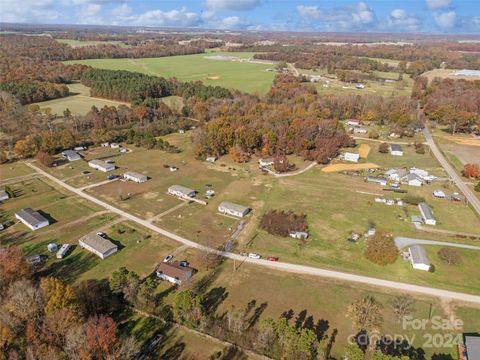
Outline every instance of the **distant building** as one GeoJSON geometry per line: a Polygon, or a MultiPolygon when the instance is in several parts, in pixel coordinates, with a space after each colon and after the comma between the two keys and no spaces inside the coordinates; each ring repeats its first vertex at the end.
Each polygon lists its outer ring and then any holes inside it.
{"type": "Polygon", "coordinates": [[[110,143],[109,142],[105,142],[101,144],[101,147],[109,147],[110,145],[110,143]]]}
{"type": "Polygon", "coordinates": [[[367,177],[367,182],[370,182],[378,184],[382,186],[386,186],[387,184],[387,179],[382,177],[370,176],[367,177]]]}
{"type": "Polygon", "coordinates": [[[427,178],[429,175],[430,174],[426,171],[425,170],[413,167],[409,169],[409,171],[411,174],[415,174],[422,178],[427,178]]]}
{"type": "Polygon", "coordinates": [[[81,159],[81,157],[76,151],[72,150],[66,150],[62,152],[63,157],[69,161],[76,161],[81,159]]]}
{"type": "Polygon", "coordinates": [[[143,183],[147,181],[148,179],[149,178],[145,175],[134,172],[127,172],[123,174],[124,179],[138,183],[143,183]]]}
{"type": "Polygon", "coordinates": [[[210,162],[214,163],[217,159],[217,157],[215,156],[210,156],[206,158],[207,163],[208,162],[210,162]]]}
{"type": "Polygon", "coordinates": [[[9,194],[4,190],[0,190],[0,201],[4,201],[9,199],[9,194]]]}
{"type": "Polygon", "coordinates": [[[260,167],[264,167],[271,166],[274,164],[274,160],[272,159],[260,159],[258,162],[260,167]]]}
{"type": "Polygon", "coordinates": [[[223,214],[226,214],[241,218],[247,215],[250,211],[251,210],[247,207],[233,203],[225,201],[218,206],[218,211],[223,214]]]}
{"type": "Polygon", "coordinates": [[[411,186],[416,186],[418,187],[423,185],[423,179],[419,176],[418,175],[413,173],[410,173],[401,178],[401,182],[405,184],[407,184],[411,186]]]}
{"type": "Polygon", "coordinates": [[[309,235],[308,232],[300,231],[293,231],[289,233],[289,236],[293,238],[304,240],[308,239],[309,235]]]}
{"type": "Polygon", "coordinates": [[[91,233],[82,237],[79,241],[80,247],[85,249],[91,252],[96,255],[102,259],[104,259],[109,256],[117,252],[119,247],[113,243],[109,240],[95,233],[91,233]]]}
{"type": "Polygon", "coordinates": [[[347,125],[354,126],[359,126],[363,123],[360,120],[356,119],[348,119],[347,121],[347,125]]]}
{"type": "Polygon", "coordinates": [[[56,254],[56,257],[59,259],[61,259],[65,257],[69,250],[70,250],[71,246],[70,244],[63,244],[60,248],[56,254]]]}
{"type": "Polygon", "coordinates": [[[440,190],[435,190],[434,189],[433,194],[434,197],[444,199],[446,196],[444,192],[440,190]]]}
{"type": "Polygon", "coordinates": [[[117,143],[110,143],[110,147],[116,149],[116,148],[120,148],[120,145],[117,143]]]}
{"type": "Polygon", "coordinates": [[[356,83],[356,88],[359,89],[364,89],[365,87],[366,86],[362,83],[358,83],[357,85],[356,83]]]}
{"type": "Polygon", "coordinates": [[[426,224],[431,225],[436,225],[436,220],[432,212],[427,203],[423,202],[418,205],[418,207],[419,209],[423,219],[426,224]]]}
{"type": "Polygon", "coordinates": [[[115,166],[102,160],[95,159],[88,162],[89,167],[91,167],[95,169],[100,171],[107,172],[115,170],[115,166]]]}
{"type": "Polygon", "coordinates": [[[41,255],[37,255],[39,254],[35,255],[29,256],[25,258],[26,262],[31,265],[34,266],[41,264],[44,260],[45,258],[41,255]]]}
{"type": "Polygon", "coordinates": [[[398,144],[390,144],[390,154],[396,156],[403,156],[403,151],[402,147],[398,144]]]}
{"type": "Polygon", "coordinates": [[[73,150],[76,151],[82,151],[87,150],[87,147],[85,146],[77,146],[76,148],[75,146],[73,150]]]}
{"type": "Polygon", "coordinates": [[[476,77],[480,77],[480,70],[470,70],[464,69],[462,70],[456,71],[454,74],[454,76],[461,76],[476,77]]]}
{"type": "Polygon", "coordinates": [[[386,172],[385,173],[384,175],[389,179],[393,181],[399,182],[400,181],[402,177],[406,176],[408,173],[408,171],[406,169],[402,168],[400,169],[391,169],[386,172]]]}
{"type": "Polygon", "coordinates": [[[347,161],[354,162],[358,162],[360,157],[360,155],[355,153],[346,152],[344,155],[344,160],[347,161]]]}
{"type": "Polygon", "coordinates": [[[424,248],[422,246],[418,245],[412,245],[409,249],[410,261],[412,265],[413,268],[418,270],[429,271],[431,266],[426,252],[424,248]]]}
{"type": "Polygon", "coordinates": [[[163,262],[158,265],[156,270],[156,274],[158,278],[168,281],[175,284],[180,285],[184,282],[188,280],[192,277],[195,270],[188,266],[181,266],[179,262],[170,263],[168,262],[163,262]]]}
{"type": "Polygon", "coordinates": [[[32,230],[34,231],[49,225],[49,220],[43,216],[38,212],[30,208],[24,208],[15,213],[15,217],[32,230]]]}
{"type": "Polygon", "coordinates": [[[168,194],[172,195],[177,197],[186,199],[195,197],[196,193],[195,190],[179,185],[173,185],[168,188],[168,194]]]}
{"type": "Polygon", "coordinates": [[[354,128],[354,133],[363,134],[365,134],[369,131],[365,128],[354,128]]]}

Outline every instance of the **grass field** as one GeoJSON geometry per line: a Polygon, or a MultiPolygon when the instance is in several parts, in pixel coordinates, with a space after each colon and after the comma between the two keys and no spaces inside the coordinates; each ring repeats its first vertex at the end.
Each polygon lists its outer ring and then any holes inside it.
{"type": "Polygon", "coordinates": [[[121,47],[130,47],[130,46],[121,41],[83,41],[71,39],[56,39],[57,42],[70,45],[70,46],[75,47],[92,46],[109,44],[111,45],[115,45],[121,47]]]}
{"type": "Polygon", "coordinates": [[[9,163],[1,165],[0,170],[0,180],[3,181],[17,177],[28,175],[33,173],[32,169],[31,169],[22,163],[20,162],[16,162],[14,163],[9,163]]]}
{"type": "Polygon", "coordinates": [[[106,106],[117,106],[122,104],[129,105],[126,103],[104,99],[90,97],[89,88],[79,83],[68,84],[70,95],[66,97],[36,103],[42,109],[47,108],[51,109],[52,114],[63,115],[64,110],[68,108],[72,114],[80,115],[84,115],[89,112],[92,106],[95,106],[100,109],[106,106]]]}
{"type": "MultiPolygon", "coordinates": [[[[117,70],[126,70],[164,77],[176,77],[182,81],[201,81],[206,85],[217,85],[232,89],[237,89],[244,92],[264,94],[268,91],[272,83],[274,76],[274,72],[267,72],[266,69],[271,68],[273,65],[258,64],[235,61],[212,60],[205,57],[214,54],[210,52],[206,54],[201,54],[155,58],[129,59],[100,59],[68,61],[64,63],[79,63],[92,66],[97,68],[117,70]]],[[[237,53],[215,52],[214,55],[235,56],[245,58],[253,57],[254,53],[237,53]]]]}

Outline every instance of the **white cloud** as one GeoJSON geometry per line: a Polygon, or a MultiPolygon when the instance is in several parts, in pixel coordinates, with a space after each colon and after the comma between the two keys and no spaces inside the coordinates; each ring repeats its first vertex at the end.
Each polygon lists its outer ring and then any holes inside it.
{"type": "Polygon", "coordinates": [[[5,22],[42,22],[54,20],[60,18],[61,14],[55,10],[55,0],[23,0],[20,5],[18,0],[0,0],[1,4],[0,9],[0,21],[5,22]]]}
{"type": "Polygon", "coordinates": [[[80,6],[76,12],[77,23],[82,24],[104,24],[105,22],[103,18],[101,17],[100,13],[102,9],[102,5],[95,3],[85,3],[84,5],[80,6]]]}
{"type": "Polygon", "coordinates": [[[316,29],[327,30],[331,31],[340,30],[368,29],[375,25],[376,21],[376,17],[374,11],[364,2],[360,2],[355,5],[346,7],[340,7],[329,9],[323,9],[317,6],[310,6],[300,5],[296,7],[297,12],[299,15],[303,24],[316,29]]]}
{"type": "Polygon", "coordinates": [[[449,7],[451,3],[451,0],[426,0],[426,2],[427,8],[432,9],[440,9],[449,7]]]}
{"type": "Polygon", "coordinates": [[[125,3],[117,7],[112,10],[111,15],[115,17],[123,17],[128,15],[132,13],[132,9],[125,3]]]}
{"type": "Polygon", "coordinates": [[[433,16],[436,23],[440,28],[446,29],[451,28],[455,26],[457,22],[457,16],[455,11],[446,11],[448,12],[439,13],[435,13],[433,16]]]}
{"type": "Polygon", "coordinates": [[[206,6],[211,9],[218,10],[232,10],[241,11],[250,10],[256,7],[260,4],[260,0],[206,0],[206,6]]]}
{"type": "Polygon", "coordinates": [[[141,14],[125,17],[125,20],[132,24],[139,25],[162,26],[191,27],[198,26],[202,21],[201,16],[197,13],[188,11],[186,7],[183,7],[179,10],[169,10],[171,11],[153,10],[147,11],[141,14]]]}
{"type": "Polygon", "coordinates": [[[393,9],[387,17],[381,24],[381,28],[387,28],[392,29],[398,31],[416,31],[420,29],[421,25],[421,21],[414,15],[407,12],[403,9],[393,9]]]}

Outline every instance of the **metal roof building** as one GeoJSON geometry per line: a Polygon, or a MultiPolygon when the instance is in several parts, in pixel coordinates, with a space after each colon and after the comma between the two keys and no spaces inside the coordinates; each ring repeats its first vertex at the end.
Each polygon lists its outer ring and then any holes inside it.
{"type": "Polygon", "coordinates": [[[38,212],[30,208],[24,208],[15,213],[15,217],[32,230],[34,231],[49,225],[49,220],[43,216],[38,212]]]}
{"type": "Polygon", "coordinates": [[[423,202],[419,204],[418,207],[420,211],[425,223],[429,225],[436,225],[436,220],[432,212],[427,203],[423,202]]]}
{"type": "Polygon", "coordinates": [[[176,196],[182,198],[190,198],[195,197],[196,194],[195,190],[179,185],[173,185],[168,188],[168,194],[176,196]]]}
{"type": "Polygon", "coordinates": [[[480,337],[478,336],[465,336],[465,345],[467,353],[467,356],[468,360],[480,360],[480,337]]]}
{"type": "Polygon", "coordinates": [[[88,165],[93,168],[101,171],[106,172],[115,170],[115,166],[102,160],[95,159],[88,162],[88,165]]]}
{"type": "Polygon", "coordinates": [[[85,249],[93,253],[103,259],[113,254],[118,251],[118,246],[114,244],[109,240],[95,233],[91,233],[82,237],[79,241],[80,247],[85,249]]]}
{"type": "Polygon", "coordinates": [[[147,181],[148,179],[149,178],[145,175],[139,173],[133,172],[127,172],[123,174],[123,177],[127,180],[133,181],[138,183],[142,183],[147,181]]]}
{"type": "Polygon", "coordinates": [[[480,70],[470,70],[465,69],[457,71],[453,74],[456,76],[467,76],[480,77],[480,70]]]}
{"type": "Polygon", "coordinates": [[[250,211],[248,207],[230,202],[226,201],[223,202],[218,205],[218,211],[221,213],[231,215],[237,217],[243,217],[247,215],[250,211]]]}
{"type": "Polygon", "coordinates": [[[76,151],[72,150],[66,150],[62,152],[63,157],[67,159],[69,161],[73,161],[80,160],[81,158],[81,157],[76,151]]]}
{"type": "Polygon", "coordinates": [[[427,253],[423,247],[419,245],[413,245],[409,247],[410,260],[413,268],[416,269],[420,270],[429,271],[430,269],[430,264],[427,253]]]}

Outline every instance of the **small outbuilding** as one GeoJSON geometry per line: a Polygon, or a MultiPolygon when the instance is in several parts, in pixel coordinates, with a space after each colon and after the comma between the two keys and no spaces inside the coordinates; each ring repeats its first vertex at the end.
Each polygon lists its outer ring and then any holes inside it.
{"type": "Polygon", "coordinates": [[[56,254],[56,257],[59,259],[61,259],[65,257],[69,250],[70,250],[71,246],[70,244],[63,244],[60,248],[56,254]]]}
{"type": "Polygon", "coordinates": [[[107,172],[115,170],[115,165],[106,162],[102,160],[96,159],[95,159],[88,162],[89,167],[90,167],[103,172],[107,172]]]}
{"type": "Polygon", "coordinates": [[[96,233],[91,233],[82,237],[79,241],[80,247],[89,251],[96,255],[102,259],[104,259],[109,256],[117,252],[119,247],[113,243],[109,240],[103,237],[96,233]]]}
{"type": "Polygon", "coordinates": [[[69,161],[76,161],[81,159],[80,153],[79,155],[78,152],[73,150],[66,150],[62,152],[62,156],[69,161]]]}
{"type": "Polygon", "coordinates": [[[370,176],[367,177],[367,182],[370,182],[378,184],[382,186],[386,186],[387,184],[387,179],[382,177],[370,176]]]}
{"type": "Polygon", "coordinates": [[[193,276],[195,269],[188,266],[183,266],[178,262],[168,263],[170,262],[163,262],[158,265],[156,270],[156,274],[158,278],[168,281],[175,284],[180,285],[184,282],[188,280],[193,276]]]}
{"type": "Polygon", "coordinates": [[[401,182],[410,186],[415,186],[419,187],[423,185],[423,179],[418,175],[414,173],[410,173],[401,178],[401,182]]]}
{"type": "Polygon", "coordinates": [[[354,133],[361,134],[367,134],[368,130],[365,128],[354,128],[354,133]]]}
{"type": "Polygon", "coordinates": [[[9,199],[9,194],[4,190],[0,190],[0,201],[5,201],[9,199]]]}
{"type": "Polygon", "coordinates": [[[356,119],[348,119],[347,121],[347,125],[354,126],[360,126],[362,124],[360,120],[356,119]]]}
{"type": "Polygon", "coordinates": [[[422,246],[418,245],[413,245],[409,247],[409,249],[410,261],[412,265],[413,268],[418,270],[429,271],[431,266],[429,261],[428,256],[425,250],[422,246]]]}
{"type": "Polygon", "coordinates": [[[196,193],[195,190],[179,185],[173,185],[168,188],[168,194],[181,198],[186,199],[195,197],[196,193]]]}
{"type": "Polygon", "coordinates": [[[346,152],[344,155],[344,160],[346,161],[355,162],[355,163],[359,161],[360,155],[355,153],[346,152]]]}
{"type": "Polygon", "coordinates": [[[418,206],[419,209],[421,213],[423,219],[426,224],[431,225],[436,225],[436,220],[432,212],[427,203],[423,202],[421,202],[418,206]]]}
{"type": "Polygon", "coordinates": [[[224,201],[218,206],[218,210],[220,213],[229,215],[241,218],[245,216],[250,212],[250,208],[230,202],[226,201],[224,201]]]}
{"type": "Polygon", "coordinates": [[[148,179],[149,178],[145,175],[139,173],[133,172],[127,172],[123,174],[124,179],[138,183],[143,183],[147,181],[148,179]]]}
{"type": "Polygon", "coordinates": [[[258,162],[260,167],[264,167],[271,166],[274,164],[274,160],[272,159],[260,159],[258,162]]]}
{"type": "Polygon", "coordinates": [[[444,199],[446,196],[444,192],[440,190],[434,190],[433,192],[433,196],[437,198],[444,199]]]}
{"type": "Polygon", "coordinates": [[[15,213],[15,217],[29,228],[34,231],[49,225],[49,220],[43,216],[38,212],[30,208],[24,208],[15,213]]]}
{"type": "Polygon", "coordinates": [[[396,156],[403,156],[403,151],[402,147],[398,144],[390,144],[390,154],[396,156]]]}
{"type": "Polygon", "coordinates": [[[215,156],[208,156],[206,159],[207,162],[211,162],[214,163],[217,159],[217,157],[215,156]]]}
{"type": "Polygon", "coordinates": [[[309,235],[309,233],[304,231],[291,231],[289,234],[290,237],[297,239],[304,240],[308,239],[309,235]]]}

